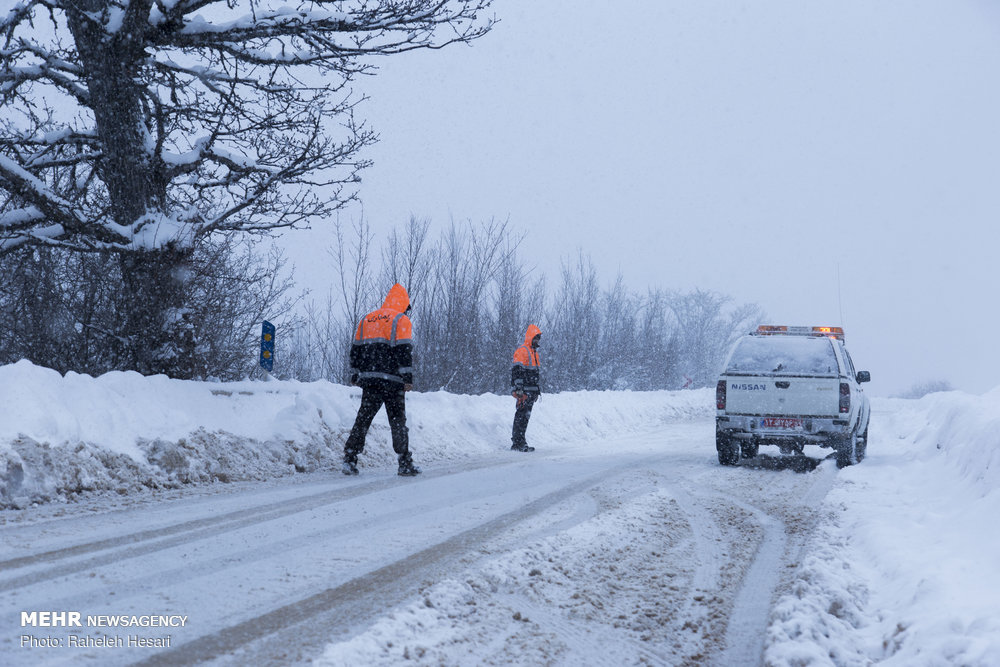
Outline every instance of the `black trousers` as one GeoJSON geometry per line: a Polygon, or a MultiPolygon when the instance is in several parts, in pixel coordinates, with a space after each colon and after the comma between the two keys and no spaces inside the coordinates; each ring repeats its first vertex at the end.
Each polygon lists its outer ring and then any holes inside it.
{"type": "Polygon", "coordinates": [[[353,427],[344,448],[345,459],[355,461],[364,448],[367,434],[373,419],[381,407],[385,405],[391,432],[393,449],[398,456],[408,455],[408,429],[406,425],[405,404],[405,393],[403,384],[386,380],[362,380],[362,393],[361,404],[353,427]]]}
{"type": "Polygon", "coordinates": [[[527,399],[521,407],[516,408],[513,424],[512,435],[512,444],[517,445],[526,445],[526,430],[531,415],[532,407],[538,397],[538,393],[526,393],[527,399]]]}

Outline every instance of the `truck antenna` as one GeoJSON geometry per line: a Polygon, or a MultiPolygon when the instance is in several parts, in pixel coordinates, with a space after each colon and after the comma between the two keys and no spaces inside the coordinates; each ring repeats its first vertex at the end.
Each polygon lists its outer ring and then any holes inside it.
{"type": "Polygon", "coordinates": [[[840,323],[841,327],[845,327],[842,304],[841,287],[840,264],[838,261],[837,266],[837,278],[838,300],[838,304],[840,319],[840,323]]]}

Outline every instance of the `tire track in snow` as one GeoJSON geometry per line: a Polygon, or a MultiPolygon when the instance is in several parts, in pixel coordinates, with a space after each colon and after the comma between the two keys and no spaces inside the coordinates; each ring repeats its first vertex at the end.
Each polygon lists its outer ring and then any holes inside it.
{"type": "Polygon", "coordinates": [[[752,542],[757,537],[754,531],[745,529],[745,512],[730,496],[707,487],[695,486],[688,481],[674,489],[674,496],[692,532],[692,552],[689,562],[694,564],[691,582],[685,601],[673,624],[675,635],[682,636],[694,634],[699,638],[697,651],[688,651],[679,665],[706,665],[707,656],[716,655],[725,647],[723,639],[729,618],[735,589],[739,584],[752,542]]]}
{"type": "MultiPolygon", "coordinates": [[[[451,575],[449,581],[471,589],[477,612],[470,615],[447,611],[447,619],[460,618],[454,626],[442,617],[428,622],[451,643],[474,645],[492,643],[497,646],[468,660],[485,664],[583,664],[601,666],[629,664],[676,665],[668,629],[679,599],[686,596],[689,575],[680,563],[690,558],[690,529],[672,496],[662,488],[663,473],[646,469],[609,479],[587,492],[596,511],[572,524],[564,524],[544,535],[530,531],[518,534],[491,551],[487,565],[451,575]],[[495,569],[498,563],[507,563],[501,573],[495,569]]],[[[372,664],[391,665],[398,656],[394,639],[392,652],[372,664]]],[[[424,658],[430,665],[442,656],[427,646],[424,658]]],[[[404,635],[399,641],[408,644],[413,638],[404,635]]],[[[423,594],[433,597],[436,587],[423,594]]],[[[405,606],[399,613],[411,613],[405,606]]]]}
{"type": "MultiPolygon", "coordinates": [[[[240,530],[250,526],[335,504],[393,488],[399,483],[395,476],[314,494],[300,498],[269,503],[216,516],[186,521],[162,527],[52,550],[33,555],[22,556],[0,561],[0,574],[38,566],[47,563],[57,563],[54,566],[3,579],[0,583],[0,594],[59,577],[137,557],[196,541],[240,530]],[[71,560],[88,554],[101,554],[84,560],[71,560]]],[[[422,479],[431,479],[453,473],[452,471],[426,474],[422,479]]],[[[491,462],[462,469],[490,466],[491,462]]]]}
{"type": "Polygon", "coordinates": [[[727,500],[731,505],[744,511],[762,531],[762,535],[741,578],[726,624],[723,650],[715,655],[710,664],[725,667],[732,665],[754,666],[762,664],[770,612],[783,578],[788,576],[786,565],[798,562],[802,547],[815,522],[812,512],[833,485],[837,469],[830,464],[792,480],[792,489],[783,483],[770,486],[767,476],[756,480],[763,488],[750,490],[739,484],[729,492],[727,500]],[[781,501],[781,492],[793,491],[798,483],[806,487],[797,496],[781,501]],[[737,497],[734,492],[741,492],[744,497],[737,497]]]}
{"type": "MultiPolygon", "coordinates": [[[[395,605],[412,596],[422,575],[450,561],[457,561],[477,546],[519,523],[631,468],[649,466],[649,459],[602,471],[547,494],[517,509],[459,533],[445,540],[340,585],[233,625],[150,657],[136,665],[159,665],[192,664],[226,656],[259,639],[263,639],[321,616],[335,618],[339,626],[351,626],[360,624],[386,608],[395,605]]],[[[255,656],[254,663],[259,664],[263,660],[282,664],[297,658],[283,654],[266,658],[255,656]]],[[[301,652],[307,643],[298,633],[295,650],[301,652]]],[[[330,632],[324,631],[316,639],[320,645],[328,640],[330,632]]],[[[275,651],[274,647],[264,646],[265,654],[275,651]]]]}
{"type": "Polygon", "coordinates": [[[736,504],[753,516],[764,531],[763,538],[744,577],[730,613],[725,635],[725,649],[714,663],[720,665],[758,665],[761,661],[771,605],[780,575],[779,571],[786,549],[785,524],[779,519],[754,506],[737,502],[736,504]]]}

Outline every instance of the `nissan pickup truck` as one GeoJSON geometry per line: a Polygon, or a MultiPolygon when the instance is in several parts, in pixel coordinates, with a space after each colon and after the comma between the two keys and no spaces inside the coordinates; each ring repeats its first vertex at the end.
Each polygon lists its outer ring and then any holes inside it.
{"type": "Polygon", "coordinates": [[[782,454],[803,454],[806,444],[834,449],[838,467],[855,464],[863,459],[867,449],[870,405],[861,385],[871,380],[869,371],[856,371],[846,345],[842,327],[762,326],[737,341],[732,349],[717,384],[716,445],[720,465],[736,465],[740,459],[757,457],[760,445],[777,446],[782,454]]]}

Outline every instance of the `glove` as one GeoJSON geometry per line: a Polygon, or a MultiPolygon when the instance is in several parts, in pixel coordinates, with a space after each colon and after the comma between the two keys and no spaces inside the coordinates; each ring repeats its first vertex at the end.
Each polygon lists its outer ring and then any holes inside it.
{"type": "Polygon", "coordinates": [[[517,408],[521,408],[526,402],[528,397],[524,392],[516,391],[511,394],[515,397],[517,404],[517,408]]]}

